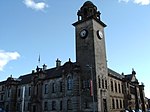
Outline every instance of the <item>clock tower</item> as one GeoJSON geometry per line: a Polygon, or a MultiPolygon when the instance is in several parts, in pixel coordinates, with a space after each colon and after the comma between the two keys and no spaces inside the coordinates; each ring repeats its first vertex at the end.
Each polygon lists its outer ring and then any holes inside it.
{"type": "MultiPolygon", "coordinates": [[[[107,26],[101,21],[100,17],[100,13],[97,9],[97,8],[92,2],[88,1],[83,4],[83,5],[77,13],[78,17],[78,21],[72,24],[75,26],[76,44],[76,61],[81,67],[82,72],[81,75],[81,82],[82,84],[84,80],[89,78],[89,80],[93,82],[92,83],[90,82],[90,88],[92,93],[91,98],[91,108],[93,108],[93,111],[105,112],[109,112],[109,106],[110,108],[108,101],[109,103],[108,80],[108,72],[107,67],[106,54],[105,41],[104,28],[107,26]]],[[[83,95],[82,99],[84,100],[85,95],[83,95]]]]}

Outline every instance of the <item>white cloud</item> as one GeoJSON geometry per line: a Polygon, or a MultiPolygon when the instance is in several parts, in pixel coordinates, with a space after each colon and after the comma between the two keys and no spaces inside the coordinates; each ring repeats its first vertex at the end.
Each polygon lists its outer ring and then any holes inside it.
{"type": "Polygon", "coordinates": [[[4,67],[9,61],[18,59],[20,56],[20,54],[16,52],[8,52],[1,50],[0,51],[0,71],[2,71],[4,67]]]}
{"type": "Polygon", "coordinates": [[[37,3],[33,0],[24,0],[24,4],[28,7],[36,10],[43,10],[47,7],[49,6],[45,3],[43,2],[37,2],[37,3]]]}
{"type": "Polygon", "coordinates": [[[119,2],[126,2],[126,3],[130,1],[136,4],[143,5],[149,5],[150,4],[150,0],[119,0],[119,2]]]}
{"type": "Polygon", "coordinates": [[[119,0],[119,2],[123,2],[121,1],[125,2],[129,2],[129,0],[119,0]]]}
{"type": "Polygon", "coordinates": [[[137,4],[145,5],[149,5],[150,4],[150,0],[134,0],[133,2],[137,4]]]}

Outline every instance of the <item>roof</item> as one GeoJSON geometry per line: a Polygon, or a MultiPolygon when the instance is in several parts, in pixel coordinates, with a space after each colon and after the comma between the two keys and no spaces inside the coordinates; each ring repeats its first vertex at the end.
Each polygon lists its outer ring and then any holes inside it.
{"type": "MultiPolygon", "coordinates": [[[[42,80],[52,79],[60,77],[62,77],[62,75],[73,71],[74,70],[80,70],[80,66],[76,63],[74,63],[70,61],[67,62],[62,66],[57,67],[49,69],[44,70],[42,69],[41,69],[37,72],[33,72],[29,74],[23,75],[16,79],[14,78],[12,78],[14,82],[15,81],[19,81],[17,82],[21,85],[31,83],[33,79],[33,76],[36,75],[36,74],[42,72],[40,73],[45,74],[45,78],[42,80]]],[[[108,69],[108,75],[110,76],[121,80],[124,79],[127,81],[138,82],[138,81],[135,76],[132,76],[135,74],[124,75],[120,74],[113,70],[109,68],[108,69]]],[[[9,78],[5,81],[0,82],[0,86],[1,85],[5,84],[8,80],[9,78]]]]}
{"type": "Polygon", "coordinates": [[[138,80],[136,78],[135,74],[127,74],[129,75],[125,75],[125,80],[131,82],[137,82],[138,84],[138,80]]]}
{"type": "Polygon", "coordinates": [[[6,82],[7,81],[2,81],[1,83],[0,81],[0,85],[4,85],[6,82]]]}
{"type": "Polygon", "coordinates": [[[83,4],[86,5],[91,5],[89,6],[93,5],[92,6],[94,5],[91,1],[87,1],[83,4]]]}
{"type": "Polygon", "coordinates": [[[133,76],[131,75],[133,74],[127,74],[129,75],[125,75],[125,79],[129,81],[131,81],[133,76]]]}
{"type": "Polygon", "coordinates": [[[108,69],[108,74],[112,76],[117,78],[122,79],[124,78],[124,75],[122,75],[109,68],[108,69]]]}
{"type": "MultiPolygon", "coordinates": [[[[44,71],[41,71],[46,74],[46,75],[45,79],[49,79],[59,77],[61,76],[61,68],[60,70],[61,66],[58,70],[58,68],[54,68],[48,69],[44,71]]],[[[22,85],[23,84],[31,83],[33,78],[33,76],[37,74],[37,72],[33,73],[25,75],[20,76],[19,79],[21,79],[20,83],[18,83],[22,85]]]]}
{"type": "MultiPolygon", "coordinates": [[[[43,80],[51,79],[55,78],[62,77],[62,75],[64,72],[64,71],[68,72],[71,71],[72,68],[76,67],[77,64],[76,63],[72,63],[70,60],[69,62],[67,62],[62,66],[57,67],[45,70],[39,71],[39,74],[41,72],[45,74],[46,76],[43,80]]],[[[22,85],[23,84],[27,84],[31,82],[32,82],[33,76],[37,74],[37,72],[33,72],[33,73],[25,75],[20,76],[19,79],[21,79],[20,83],[18,83],[22,85]]]]}
{"type": "Polygon", "coordinates": [[[23,75],[18,78],[21,79],[20,83],[18,84],[26,84],[31,82],[33,74],[26,74],[28,75],[23,75]]]}

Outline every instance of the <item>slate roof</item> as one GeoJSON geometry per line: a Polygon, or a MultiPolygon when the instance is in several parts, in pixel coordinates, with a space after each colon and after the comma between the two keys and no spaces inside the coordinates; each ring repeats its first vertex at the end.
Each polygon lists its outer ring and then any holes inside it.
{"type": "Polygon", "coordinates": [[[2,81],[1,80],[0,85],[4,85],[6,82],[7,81],[2,81]]]}
{"type": "MultiPolygon", "coordinates": [[[[38,72],[42,72],[45,73],[46,76],[43,80],[51,79],[61,77],[63,76],[61,75],[65,73],[63,72],[69,72],[68,70],[72,71],[70,70],[76,67],[80,67],[79,66],[77,63],[73,63],[70,61],[67,62],[62,66],[49,69],[46,69],[44,72],[43,70],[38,72]]],[[[126,75],[122,75],[109,68],[108,69],[108,74],[111,76],[121,80],[124,79],[128,80],[126,81],[131,81],[132,79],[132,74],[126,75]]],[[[17,82],[18,80],[20,85],[25,84],[31,83],[32,81],[33,75],[37,74],[37,72],[33,72],[35,73],[32,73],[20,76],[17,80],[17,82]]],[[[2,85],[6,83],[7,81],[8,80],[0,82],[0,85],[2,85]]],[[[14,81],[17,79],[13,78],[14,81]]]]}
{"type": "Polygon", "coordinates": [[[58,68],[55,68],[49,69],[45,71],[46,73],[46,79],[48,79],[60,77],[62,76],[62,72],[63,68],[62,66],[58,68]]]}
{"type": "MultiPolygon", "coordinates": [[[[125,75],[125,80],[131,82],[132,82],[132,77],[133,79],[134,74],[127,74],[129,75],[125,75]]],[[[136,77],[135,76],[135,81],[133,81],[138,83],[138,81],[136,77]]]]}
{"type": "Polygon", "coordinates": [[[125,79],[129,81],[131,81],[133,76],[131,75],[133,74],[127,74],[129,75],[125,75],[125,79]]]}
{"type": "Polygon", "coordinates": [[[26,74],[28,75],[23,75],[19,77],[20,81],[19,85],[20,84],[26,84],[31,82],[32,78],[32,75],[34,74],[26,74]]]}
{"type": "MultiPolygon", "coordinates": [[[[58,68],[53,68],[45,70],[43,73],[47,74],[46,75],[45,79],[49,79],[53,78],[60,77],[62,73],[61,72],[61,68],[60,70],[61,66],[58,70],[58,68]]],[[[33,75],[36,75],[38,73],[36,72],[34,73],[33,73],[25,75],[20,76],[19,79],[21,80],[19,84],[22,84],[20,85],[30,83],[32,81],[33,75]]]]}
{"type": "MultiPolygon", "coordinates": [[[[68,70],[73,68],[71,67],[78,65],[76,63],[72,63],[71,61],[67,62],[62,66],[49,69],[47,69],[44,71],[38,71],[41,72],[45,73],[46,77],[42,80],[45,80],[55,78],[61,77],[65,69],[67,70],[68,68],[68,70]]],[[[21,85],[24,84],[30,83],[32,80],[33,75],[37,74],[37,72],[33,73],[25,75],[20,76],[19,79],[21,80],[19,84],[21,85]]]]}
{"type": "Polygon", "coordinates": [[[117,78],[122,79],[124,78],[124,75],[122,75],[109,68],[108,69],[108,74],[117,78]]]}

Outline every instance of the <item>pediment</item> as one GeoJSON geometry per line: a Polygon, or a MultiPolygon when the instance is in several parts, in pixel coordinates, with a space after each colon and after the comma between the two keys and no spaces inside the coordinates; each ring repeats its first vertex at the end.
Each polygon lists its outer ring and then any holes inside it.
{"type": "Polygon", "coordinates": [[[135,75],[132,75],[131,82],[138,82],[138,81],[135,75]]]}

